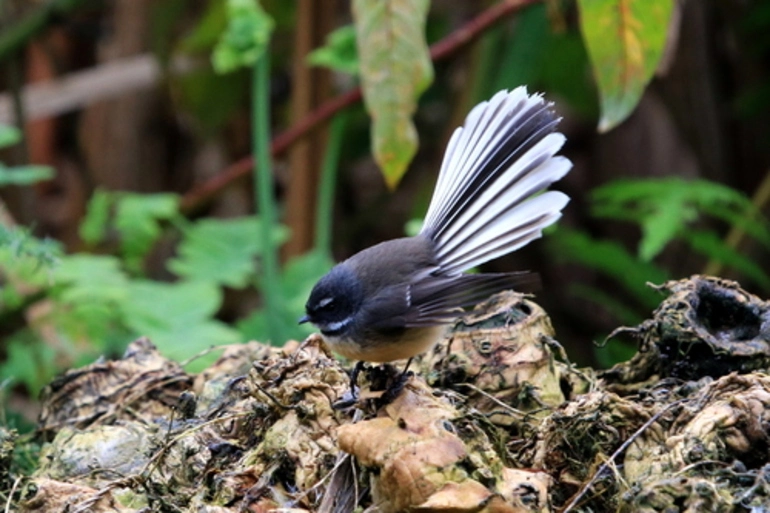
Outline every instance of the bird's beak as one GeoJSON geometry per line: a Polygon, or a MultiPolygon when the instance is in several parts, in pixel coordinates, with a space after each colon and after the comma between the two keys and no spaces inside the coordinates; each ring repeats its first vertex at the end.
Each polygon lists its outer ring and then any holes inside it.
{"type": "Polygon", "coordinates": [[[298,320],[298,324],[303,324],[311,321],[308,315],[304,315],[298,320]]]}

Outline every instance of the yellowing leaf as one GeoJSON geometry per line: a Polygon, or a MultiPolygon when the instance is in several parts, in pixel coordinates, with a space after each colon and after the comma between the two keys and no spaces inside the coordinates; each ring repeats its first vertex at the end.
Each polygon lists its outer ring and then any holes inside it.
{"type": "Polygon", "coordinates": [[[674,0],[578,0],[582,34],[588,51],[600,92],[602,116],[598,128],[600,132],[606,132],[627,118],[639,101],[646,85],[650,81],[663,53],[674,0]]]}
{"type": "Polygon", "coordinates": [[[416,108],[417,99],[432,81],[433,71],[424,34],[424,27],[429,4],[429,0],[354,0],[353,8],[363,90],[366,107],[373,120],[372,135],[374,156],[391,190],[399,183],[417,149],[418,139],[411,117],[416,108]]]}

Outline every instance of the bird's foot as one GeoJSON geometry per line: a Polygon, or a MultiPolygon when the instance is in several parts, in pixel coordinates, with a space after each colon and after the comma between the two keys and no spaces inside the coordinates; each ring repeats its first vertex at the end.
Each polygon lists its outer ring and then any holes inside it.
{"type": "Polygon", "coordinates": [[[390,381],[383,394],[378,400],[377,404],[380,408],[389,404],[394,401],[403,390],[406,384],[414,374],[412,371],[408,371],[408,364],[407,367],[396,377],[390,381]]]}
{"type": "Polygon", "coordinates": [[[358,402],[359,398],[359,388],[357,384],[358,378],[362,370],[365,370],[365,362],[361,361],[358,361],[350,373],[350,388],[344,395],[331,406],[337,410],[345,410],[350,408],[358,402]]]}

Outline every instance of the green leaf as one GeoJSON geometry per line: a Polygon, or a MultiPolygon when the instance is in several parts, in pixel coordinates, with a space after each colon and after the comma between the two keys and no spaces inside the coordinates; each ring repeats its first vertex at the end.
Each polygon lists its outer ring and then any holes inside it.
{"type": "Polygon", "coordinates": [[[770,250],[770,225],[766,217],[751,203],[749,209],[743,210],[737,209],[733,206],[729,205],[712,204],[703,207],[704,212],[714,217],[725,221],[731,225],[742,230],[770,250]]]}
{"type": "Polygon", "coordinates": [[[133,271],[141,269],[142,260],[162,233],[161,226],[159,221],[172,219],[178,213],[179,197],[174,194],[146,194],[122,193],[117,202],[115,218],[115,226],[122,236],[121,247],[127,268],[133,271]]]}
{"type": "Polygon", "coordinates": [[[213,319],[221,304],[222,291],[213,283],[200,281],[169,284],[142,280],[138,280],[131,283],[127,288],[128,299],[122,303],[121,307],[126,324],[135,332],[149,337],[166,356],[179,360],[184,360],[209,347],[240,342],[241,338],[236,331],[213,319]]]}
{"type": "MultiPolygon", "coordinates": [[[[178,276],[190,280],[203,280],[240,289],[249,284],[255,274],[256,260],[262,248],[259,237],[260,223],[255,216],[233,219],[207,219],[199,221],[184,231],[184,238],[178,247],[178,256],[169,261],[168,268],[178,276]]],[[[285,228],[277,227],[274,235],[277,244],[284,241],[288,234],[285,228]]]]}
{"type": "Polygon", "coordinates": [[[561,262],[572,264],[580,264],[600,272],[616,280],[642,305],[652,310],[660,301],[660,295],[646,286],[646,282],[662,283],[668,280],[668,275],[664,270],[652,263],[642,261],[629,254],[624,247],[613,241],[593,239],[584,233],[559,226],[547,240],[547,243],[552,255],[561,262]]]}
{"type": "Polygon", "coordinates": [[[424,223],[424,218],[414,218],[409,220],[405,223],[404,230],[404,234],[409,237],[417,236],[421,230],[424,223]]]}
{"type": "Polygon", "coordinates": [[[16,144],[21,141],[22,135],[21,131],[16,127],[0,124],[0,148],[3,148],[15,145],[16,144]]]}
{"type": "Polygon", "coordinates": [[[4,379],[11,378],[26,385],[31,397],[37,397],[42,389],[54,376],[56,372],[55,357],[55,351],[33,337],[31,333],[25,331],[14,335],[5,343],[6,353],[5,361],[0,364],[0,376],[4,379]]]}
{"type": "Polygon", "coordinates": [[[410,116],[416,111],[417,99],[433,80],[433,70],[424,33],[425,22],[429,4],[429,0],[354,0],[353,7],[363,90],[366,107],[373,121],[372,138],[374,156],[383,173],[387,184],[392,190],[398,184],[417,150],[418,137],[410,116]]]}
{"type": "Polygon", "coordinates": [[[290,260],[284,267],[281,283],[286,301],[294,321],[304,312],[304,305],[315,283],[333,267],[334,263],[328,255],[321,251],[312,251],[290,260]]]}
{"type": "Polygon", "coordinates": [[[98,355],[118,355],[122,353],[129,342],[138,338],[138,334],[131,331],[124,325],[122,314],[117,303],[97,300],[87,300],[74,303],[60,303],[55,309],[50,320],[50,325],[55,327],[59,339],[67,341],[72,350],[69,355],[73,360],[86,364],[94,357],[98,355]]]}
{"type": "Polygon", "coordinates": [[[646,86],[651,79],[665,48],[666,37],[673,9],[674,0],[578,0],[581,30],[590,58],[600,93],[602,115],[598,128],[599,132],[606,132],[626,119],[638,103],[646,86]]]}
{"type": "Polygon", "coordinates": [[[325,46],[316,49],[309,53],[306,59],[308,63],[314,66],[326,67],[336,71],[357,75],[359,70],[358,54],[356,48],[356,38],[355,27],[352,25],[347,25],[339,28],[327,36],[325,46]]]}
{"type": "MultiPolygon", "coordinates": [[[[281,308],[279,321],[283,328],[283,333],[289,333],[291,338],[298,339],[303,339],[316,330],[310,324],[298,325],[297,321],[304,311],[304,305],[314,285],[333,265],[332,261],[322,250],[315,250],[294,258],[286,264],[281,276],[281,283],[284,300],[281,308]]],[[[246,340],[258,340],[265,341],[268,337],[268,330],[265,310],[258,310],[237,323],[237,328],[246,340]]]]}
{"type": "Polygon", "coordinates": [[[592,194],[593,201],[592,212],[594,216],[634,222],[641,226],[643,234],[639,247],[639,254],[642,259],[649,261],[659,254],[673,239],[681,236],[700,215],[708,214],[740,227],[757,240],[770,247],[770,225],[748,198],[741,193],[724,185],[704,180],[683,180],[678,178],[617,180],[596,189],[592,194]]]}
{"type": "Polygon", "coordinates": [[[126,299],[126,288],[129,282],[128,278],[121,268],[120,260],[114,256],[104,255],[74,254],[63,258],[55,273],[55,280],[58,285],[64,285],[56,295],[60,300],[74,304],[86,301],[93,301],[105,303],[120,303],[126,299]]]}
{"type": "Polygon", "coordinates": [[[219,73],[228,73],[240,67],[251,67],[267,48],[274,25],[272,18],[265,12],[256,0],[227,0],[227,14],[228,22],[226,30],[221,36],[214,49],[212,56],[212,63],[215,70],[219,73]]]}
{"type": "Polygon", "coordinates": [[[94,245],[104,240],[107,229],[111,205],[113,201],[113,195],[101,189],[97,189],[92,196],[88,204],[86,214],[79,227],[79,233],[84,242],[88,244],[94,245]]]}
{"type": "Polygon", "coordinates": [[[643,236],[639,244],[638,254],[641,259],[648,262],[660,253],[678,234],[691,221],[697,217],[697,212],[683,200],[687,199],[675,193],[667,196],[668,201],[661,201],[655,210],[641,219],[643,236]]]}
{"type": "Polygon", "coordinates": [[[258,341],[262,342],[267,340],[269,328],[267,322],[266,313],[264,309],[256,310],[246,317],[237,321],[235,326],[243,339],[247,341],[258,341]]]}
{"type": "Polygon", "coordinates": [[[31,185],[38,182],[52,179],[54,176],[54,169],[48,166],[37,165],[15,166],[10,168],[0,164],[0,186],[5,186],[9,185],[22,186],[31,185]]]}
{"type": "Polygon", "coordinates": [[[542,75],[543,90],[551,91],[555,96],[563,99],[574,111],[587,119],[593,119],[598,117],[600,111],[599,100],[596,94],[596,88],[589,72],[589,61],[585,46],[579,35],[573,32],[558,33],[551,31],[543,52],[542,75]]]}
{"type": "Polygon", "coordinates": [[[0,225],[0,282],[4,285],[2,294],[3,308],[10,308],[12,304],[19,303],[20,296],[26,296],[36,289],[50,285],[55,270],[59,264],[63,254],[61,244],[51,239],[39,239],[31,235],[27,228],[19,227],[10,228],[0,225]]]}
{"type": "Polygon", "coordinates": [[[739,253],[734,249],[730,247],[719,237],[714,232],[699,230],[687,230],[682,233],[683,237],[694,250],[708,257],[734,269],[742,273],[760,285],[766,290],[770,289],[770,277],[765,272],[761,266],[757,264],[749,258],[739,253]]]}
{"type": "Polygon", "coordinates": [[[0,263],[7,262],[9,258],[18,259],[29,258],[34,260],[35,265],[51,268],[58,264],[59,260],[63,254],[61,244],[57,241],[48,238],[42,239],[33,236],[28,228],[24,227],[17,227],[9,228],[0,224],[0,249],[6,257],[5,259],[0,259],[0,263]]]}

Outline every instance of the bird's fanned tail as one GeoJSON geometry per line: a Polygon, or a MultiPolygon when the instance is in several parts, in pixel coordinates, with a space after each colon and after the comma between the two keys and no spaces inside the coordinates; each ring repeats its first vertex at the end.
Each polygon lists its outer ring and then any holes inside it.
{"type": "Polygon", "coordinates": [[[564,135],[555,132],[559,119],[540,95],[527,95],[525,88],[520,87],[512,91],[501,91],[488,101],[477,106],[468,115],[463,126],[454,132],[447,149],[422,232],[434,241],[442,275],[454,275],[519,248],[542,235],[542,230],[557,220],[569,200],[566,195],[555,191],[542,192],[550,185],[564,176],[572,166],[569,160],[556,154],[564,144],[564,135]]]}

